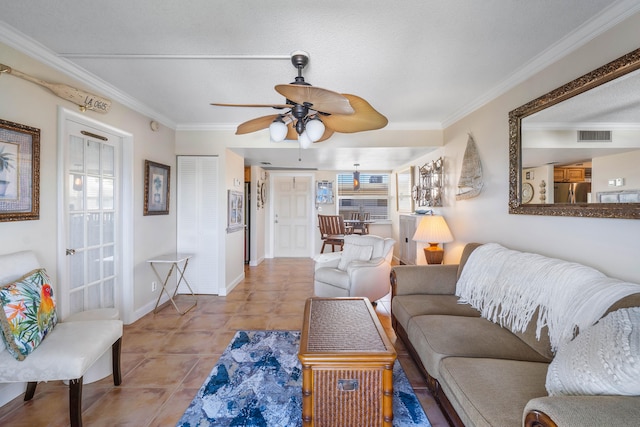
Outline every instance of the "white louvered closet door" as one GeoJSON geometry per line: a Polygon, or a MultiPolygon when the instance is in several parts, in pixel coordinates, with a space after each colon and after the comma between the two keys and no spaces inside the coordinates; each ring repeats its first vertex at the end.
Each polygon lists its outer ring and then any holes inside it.
{"type": "MultiPolygon", "coordinates": [[[[196,294],[219,294],[220,259],[218,245],[219,239],[220,221],[218,165],[218,157],[212,156],[177,156],[177,251],[181,253],[190,253],[194,255],[189,261],[185,277],[196,294]]],[[[188,293],[186,288],[183,284],[179,293],[188,293]]]]}

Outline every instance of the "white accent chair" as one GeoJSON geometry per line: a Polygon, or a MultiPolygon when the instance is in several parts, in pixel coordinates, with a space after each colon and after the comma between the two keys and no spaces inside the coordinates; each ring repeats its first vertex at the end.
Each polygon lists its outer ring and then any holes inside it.
{"type": "Polygon", "coordinates": [[[317,297],[366,297],[373,303],[386,295],[390,292],[390,276],[391,262],[395,240],[372,235],[345,235],[344,240],[344,249],[340,252],[321,254],[315,258],[314,273],[314,292],[317,297]]]}
{"type": "MultiPolygon", "coordinates": [[[[102,358],[105,353],[111,353],[112,369],[114,385],[120,385],[121,381],[120,359],[123,322],[101,314],[97,318],[93,312],[90,316],[77,315],[68,320],[60,322],[49,332],[37,348],[23,360],[19,361],[7,351],[2,339],[0,339],[0,383],[27,383],[24,397],[25,401],[31,400],[34,395],[38,382],[60,380],[67,381],[69,386],[69,420],[72,427],[82,427],[82,394],[83,378],[94,364],[102,358]]],[[[33,251],[24,251],[0,256],[0,285],[13,282],[28,273],[41,267],[33,251]]],[[[52,423],[59,424],[59,420],[51,420],[52,423]]]]}

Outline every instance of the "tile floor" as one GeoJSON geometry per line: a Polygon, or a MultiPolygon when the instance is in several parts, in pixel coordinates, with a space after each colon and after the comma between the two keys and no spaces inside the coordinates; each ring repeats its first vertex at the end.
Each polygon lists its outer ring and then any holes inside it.
{"type": "MultiPolygon", "coordinates": [[[[199,296],[197,306],[181,317],[171,305],[166,305],[156,314],[151,313],[124,328],[122,362],[123,383],[114,388],[111,376],[91,384],[85,384],[83,390],[83,420],[85,426],[93,427],[136,426],[174,426],[212,369],[220,355],[230,341],[236,330],[261,329],[297,330],[301,328],[305,300],[313,294],[313,265],[311,259],[295,258],[268,259],[258,266],[245,268],[246,277],[227,297],[199,296]]],[[[25,403],[20,396],[0,408],[0,425],[13,427],[68,426],[68,387],[61,382],[39,383],[34,399],[25,403]]],[[[390,301],[388,296],[381,300],[376,309],[382,324],[396,347],[399,358],[433,426],[448,426],[419,372],[392,330],[389,312],[390,301]]],[[[177,299],[179,304],[188,305],[188,297],[182,296],[177,299]]]]}

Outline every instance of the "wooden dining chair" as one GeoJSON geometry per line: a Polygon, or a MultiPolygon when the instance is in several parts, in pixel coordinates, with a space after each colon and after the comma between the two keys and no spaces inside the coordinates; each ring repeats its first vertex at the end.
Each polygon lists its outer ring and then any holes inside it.
{"type": "Polygon", "coordinates": [[[321,232],[321,238],[323,242],[321,253],[323,253],[326,245],[331,245],[332,249],[332,252],[335,251],[335,246],[339,246],[341,251],[344,244],[344,237],[346,233],[344,219],[342,215],[318,215],[320,234],[321,232]]]}
{"type": "Polygon", "coordinates": [[[365,235],[369,233],[369,225],[366,221],[370,221],[370,213],[368,212],[358,213],[360,212],[351,212],[351,219],[355,221],[361,221],[358,223],[354,223],[350,226],[352,226],[352,230],[350,234],[356,234],[365,235]]]}

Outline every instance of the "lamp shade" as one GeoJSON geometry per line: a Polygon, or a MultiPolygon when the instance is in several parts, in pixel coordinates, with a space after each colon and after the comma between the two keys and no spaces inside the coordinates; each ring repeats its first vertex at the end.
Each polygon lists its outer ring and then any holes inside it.
{"type": "Polygon", "coordinates": [[[453,241],[453,237],[445,220],[441,215],[427,215],[422,218],[414,235],[413,240],[418,242],[437,243],[444,243],[453,241]]]}

